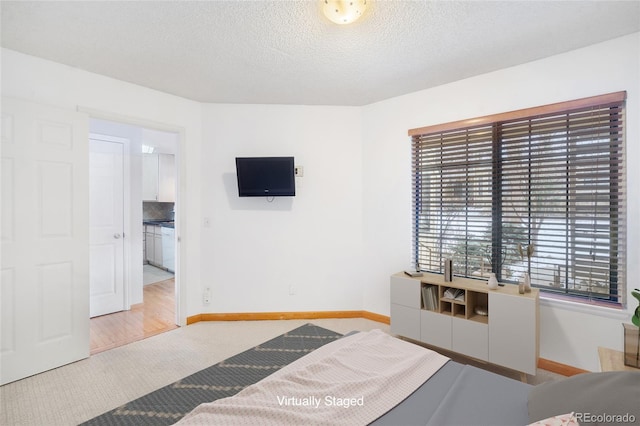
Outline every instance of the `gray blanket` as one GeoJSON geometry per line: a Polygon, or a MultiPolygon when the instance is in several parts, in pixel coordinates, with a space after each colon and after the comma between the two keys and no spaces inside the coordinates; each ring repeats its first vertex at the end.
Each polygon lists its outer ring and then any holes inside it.
{"type": "Polygon", "coordinates": [[[462,426],[466,425],[475,426],[525,425],[529,423],[527,408],[527,398],[532,386],[478,368],[450,361],[404,401],[372,424],[376,426],[395,426],[430,425],[445,426],[449,425],[462,426]]]}

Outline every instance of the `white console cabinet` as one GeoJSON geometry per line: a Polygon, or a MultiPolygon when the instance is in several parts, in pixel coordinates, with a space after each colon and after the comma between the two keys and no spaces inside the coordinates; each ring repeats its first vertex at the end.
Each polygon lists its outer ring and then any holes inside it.
{"type": "Polygon", "coordinates": [[[401,272],[391,276],[390,293],[391,333],[398,335],[528,374],[535,375],[539,353],[538,334],[539,290],[533,289],[531,293],[519,294],[517,286],[508,284],[495,290],[489,290],[486,281],[454,277],[453,282],[445,282],[442,275],[425,273],[422,277],[410,277],[401,272]],[[457,298],[449,297],[457,291],[457,298]]]}

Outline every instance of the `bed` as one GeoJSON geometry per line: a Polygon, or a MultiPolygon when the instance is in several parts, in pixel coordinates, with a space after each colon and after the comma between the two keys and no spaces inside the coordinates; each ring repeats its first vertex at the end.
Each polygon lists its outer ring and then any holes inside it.
{"type": "Polygon", "coordinates": [[[602,373],[585,374],[557,382],[533,386],[474,367],[455,362],[433,351],[393,337],[377,330],[352,334],[323,346],[231,397],[200,405],[181,420],[180,425],[226,424],[245,425],[283,425],[287,424],[330,425],[355,425],[359,424],[386,425],[525,425],[556,416],[555,420],[564,424],[581,419],[591,424],[619,424],[622,418],[640,420],[640,372],[602,373]]]}

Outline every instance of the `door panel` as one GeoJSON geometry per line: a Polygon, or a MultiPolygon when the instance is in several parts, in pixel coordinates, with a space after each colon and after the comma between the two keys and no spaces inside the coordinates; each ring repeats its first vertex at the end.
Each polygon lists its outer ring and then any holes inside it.
{"type": "Polygon", "coordinates": [[[3,268],[0,275],[1,293],[2,297],[0,301],[0,307],[2,314],[2,320],[0,332],[2,336],[0,350],[2,354],[14,352],[16,350],[15,343],[15,295],[16,291],[15,286],[15,276],[13,268],[3,268]]]}
{"type": "Polygon", "coordinates": [[[113,266],[116,262],[116,250],[113,244],[92,244],[90,252],[90,267],[91,295],[92,298],[108,296],[117,292],[115,284],[116,280],[113,266]]]}
{"type": "Polygon", "coordinates": [[[39,293],[37,298],[40,302],[38,309],[39,335],[38,342],[40,344],[58,339],[71,337],[73,333],[73,325],[69,312],[73,312],[75,308],[73,300],[71,296],[72,292],[72,287],[71,287],[73,271],[73,266],[71,262],[59,262],[55,263],[39,265],[38,270],[38,287],[39,293]],[[47,300],[47,304],[42,302],[47,300]]]}
{"type": "Polygon", "coordinates": [[[1,314],[2,328],[0,360],[0,383],[4,384],[87,357],[89,353],[89,238],[88,211],[88,118],[84,114],[2,97],[2,260],[1,314]]]}
{"type": "Polygon", "coordinates": [[[11,242],[14,238],[14,209],[15,205],[14,198],[14,178],[15,170],[13,158],[2,158],[1,166],[2,186],[2,194],[1,198],[2,204],[1,208],[2,220],[2,231],[1,229],[2,242],[11,242]]]}
{"type": "Polygon", "coordinates": [[[90,143],[90,284],[90,317],[92,317],[125,310],[124,284],[124,144],[119,142],[91,139],[90,143]]]}
{"type": "Polygon", "coordinates": [[[37,175],[39,214],[38,222],[39,228],[39,235],[41,239],[71,238],[73,219],[73,165],[68,163],[45,162],[38,162],[37,175]]]}

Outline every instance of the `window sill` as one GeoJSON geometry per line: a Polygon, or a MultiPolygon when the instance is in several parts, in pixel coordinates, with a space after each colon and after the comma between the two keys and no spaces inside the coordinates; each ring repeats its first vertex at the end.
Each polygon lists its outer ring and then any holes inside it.
{"type": "Polygon", "coordinates": [[[614,307],[604,306],[593,303],[584,303],[557,298],[541,292],[540,295],[540,305],[548,307],[555,308],[598,316],[622,321],[630,319],[630,314],[624,309],[620,307],[614,307]]]}

